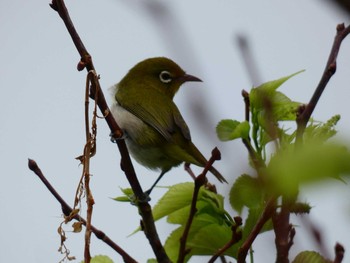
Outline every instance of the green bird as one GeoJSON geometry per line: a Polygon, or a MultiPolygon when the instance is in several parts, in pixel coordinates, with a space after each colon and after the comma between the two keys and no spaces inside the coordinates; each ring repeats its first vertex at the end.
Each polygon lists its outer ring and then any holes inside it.
{"type": "MultiPolygon", "coordinates": [[[[166,172],[184,162],[193,164],[203,167],[206,165],[207,161],[191,140],[190,131],[177,106],[173,101],[174,96],[182,84],[189,81],[201,81],[199,78],[185,73],[176,63],[169,59],[164,57],[148,58],[134,66],[120,82],[112,87],[115,100],[111,108],[112,113],[118,124],[125,134],[126,143],[130,153],[137,162],[144,166],[153,170],[160,170],[161,172],[158,178],[152,186],[146,193],[149,195],[154,187],[166,172]]],[[[223,176],[213,167],[209,171],[221,182],[227,182],[223,176]]]]}

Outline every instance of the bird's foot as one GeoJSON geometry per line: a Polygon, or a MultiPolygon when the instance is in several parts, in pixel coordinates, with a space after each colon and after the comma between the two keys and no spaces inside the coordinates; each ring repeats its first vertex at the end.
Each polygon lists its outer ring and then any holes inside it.
{"type": "Polygon", "coordinates": [[[120,133],[119,131],[116,133],[111,132],[110,135],[110,139],[112,143],[116,143],[118,140],[122,140],[127,138],[127,136],[126,132],[120,133]]]}

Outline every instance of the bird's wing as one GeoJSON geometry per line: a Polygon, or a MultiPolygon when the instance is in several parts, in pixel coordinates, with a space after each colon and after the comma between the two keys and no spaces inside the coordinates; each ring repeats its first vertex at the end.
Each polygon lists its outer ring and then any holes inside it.
{"type": "Polygon", "coordinates": [[[186,139],[190,140],[190,133],[188,128],[178,109],[173,101],[162,93],[152,91],[152,97],[148,99],[150,93],[147,89],[141,90],[143,91],[138,91],[136,95],[134,95],[132,100],[128,99],[126,100],[119,97],[124,95],[123,94],[117,93],[115,97],[119,104],[124,108],[149,125],[155,129],[168,141],[172,141],[172,135],[176,129],[180,129],[181,132],[186,139]]]}

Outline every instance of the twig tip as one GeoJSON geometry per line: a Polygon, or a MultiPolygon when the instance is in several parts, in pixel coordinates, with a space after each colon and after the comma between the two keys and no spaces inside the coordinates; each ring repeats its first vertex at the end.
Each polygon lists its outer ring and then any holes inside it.
{"type": "Polygon", "coordinates": [[[38,168],[38,167],[37,163],[33,160],[29,158],[28,159],[28,165],[29,169],[33,171],[38,168]]]}
{"type": "Polygon", "coordinates": [[[212,151],[212,158],[215,160],[221,160],[221,154],[218,148],[216,146],[212,151]]]}

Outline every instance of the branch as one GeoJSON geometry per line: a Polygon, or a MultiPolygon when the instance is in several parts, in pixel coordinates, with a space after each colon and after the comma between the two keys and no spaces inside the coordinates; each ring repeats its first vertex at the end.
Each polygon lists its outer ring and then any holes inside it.
{"type": "Polygon", "coordinates": [[[341,44],[344,39],[350,32],[350,26],[345,28],[344,24],[339,24],[337,27],[337,31],[325,69],[318,85],[312,97],[307,105],[297,117],[297,140],[300,141],[301,139],[307,124],[321,96],[324,90],[330,79],[334,74],[336,72],[337,62],[336,62],[340,47],[341,44]]]}
{"type": "Polygon", "coordinates": [[[185,257],[190,251],[190,249],[186,249],[186,244],[190,229],[191,226],[195,215],[197,211],[196,205],[200,188],[201,186],[205,185],[207,181],[206,176],[207,173],[212,166],[215,161],[220,159],[221,158],[219,150],[216,148],[212,151],[212,155],[211,157],[207,163],[202,173],[195,179],[194,190],[192,199],[191,203],[190,212],[184,231],[180,239],[180,245],[178,258],[177,262],[180,263],[184,262],[185,258],[185,257]]]}
{"type": "Polygon", "coordinates": [[[210,263],[214,263],[216,259],[222,255],[227,250],[242,239],[242,231],[238,229],[242,224],[242,218],[238,216],[234,218],[235,224],[231,227],[232,235],[230,240],[221,248],[217,251],[215,255],[213,255],[211,259],[207,262],[210,263]]]}
{"type": "MultiPolygon", "coordinates": [[[[34,160],[28,159],[28,165],[29,169],[35,173],[44,184],[50,192],[56,199],[60,203],[62,211],[67,218],[73,211],[73,210],[58,193],[46,178],[37,164],[34,160]]],[[[137,261],[131,257],[131,256],[115,243],[102,231],[91,225],[91,230],[97,238],[101,240],[122,256],[124,262],[132,263],[136,263],[137,261]]],[[[86,220],[79,215],[80,214],[75,214],[73,218],[79,222],[86,226],[86,220]]]]}
{"type": "Polygon", "coordinates": [[[341,244],[337,243],[335,247],[335,258],[333,262],[334,263],[341,263],[343,259],[345,251],[343,246],[341,244]]]}
{"type": "Polygon", "coordinates": [[[245,260],[249,250],[251,248],[252,244],[260,232],[267,221],[271,218],[275,208],[276,199],[274,198],[273,198],[268,201],[262,214],[258,221],[249,235],[245,241],[238,250],[237,263],[245,263],[245,260]]]}
{"type": "MultiPolygon", "coordinates": [[[[154,252],[158,262],[168,262],[170,261],[162,245],[155,227],[154,221],[151,208],[144,193],[138,180],[134,169],[124,140],[121,140],[122,134],[122,130],[120,129],[110,111],[97,78],[94,78],[91,89],[96,92],[91,92],[90,96],[96,94],[96,100],[99,108],[105,117],[105,119],[110,129],[114,139],[115,139],[121,155],[121,166],[126,176],[137,199],[144,202],[138,202],[139,212],[143,220],[144,232],[150,243],[154,252]]],[[[79,36],[69,16],[67,8],[66,8],[63,0],[53,0],[50,5],[60,16],[64,22],[69,33],[81,57],[81,59],[78,65],[78,70],[82,70],[86,68],[88,72],[92,70],[95,71],[90,54],[88,53],[79,36]]]]}

